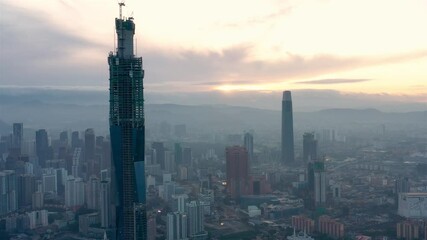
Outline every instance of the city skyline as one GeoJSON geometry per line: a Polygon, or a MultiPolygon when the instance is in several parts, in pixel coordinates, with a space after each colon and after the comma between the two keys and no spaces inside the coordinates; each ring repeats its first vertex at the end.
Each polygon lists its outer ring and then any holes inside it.
{"type": "Polygon", "coordinates": [[[282,240],[397,239],[427,239],[427,105],[424,68],[427,51],[424,46],[427,35],[406,26],[427,18],[419,8],[425,4],[419,0],[407,3],[379,1],[322,0],[314,2],[306,0],[227,1],[206,2],[193,0],[144,2],[116,0],[114,13],[106,0],[61,0],[42,5],[42,0],[6,0],[0,3],[0,111],[6,114],[0,115],[0,239],[117,240],[175,240],[278,239],[282,240]],[[106,33],[114,26],[113,37],[106,33]],[[110,46],[105,42],[111,37],[114,42],[110,46]]]}
{"type": "MultiPolygon", "coordinates": [[[[396,99],[411,97],[413,101],[426,103],[426,62],[427,50],[425,46],[427,34],[416,28],[426,17],[422,10],[426,3],[422,1],[396,2],[378,1],[374,3],[363,1],[353,2],[349,1],[287,2],[269,1],[261,3],[247,3],[243,9],[239,1],[229,5],[222,1],[202,4],[189,0],[183,3],[160,2],[156,3],[139,3],[128,0],[124,13],[129,16],[133,12],[141,17],[136,20],[142,28],[137,32],[138,54],[146,56],[147,76],[147,89],[151,92],[167,93],[192,92],[215,92],[238,95],[243,91],[256,92],[276,92],[285,89],[304,89],[333,90],[343,94],[370,95],[381,94],[390,95],[396,99]],[[173,11],[161,8],[166,3],[173,11]],[[363,11],[363,19],[358,16],[363,11]],[[193,11],[186,10],[190,6],[193,11]]],[[[3,24],[0,28],[3,37],[1,49],[10,57],[1,59],[2,67],[1,86],[44,86],[56,88],[86,88],[106,90],[105,75],[102,64],[106,51],[112,49],[114,39],[108,16],[117,15],[116,2],[100,5],[101,1],[61,1],[47,5],[40,4],[36,1],[6,1],[2,5],[3,24]],[[19,62],[26,72],[9,71],[19,62]],[[87,18],[98,24],[90,26],[83,23],[87,18]],[[14,30],[7,26],[19,20],[14,30]],[[81,58],[86,58],[88,64],[82,64],[81,58]],[[36,35],[28,40],[25,35],[36,35]],[[30,73],[35,77],[27,80],[30,73]],[[65,21],[72,18],[76,21],[65,21]]]]}

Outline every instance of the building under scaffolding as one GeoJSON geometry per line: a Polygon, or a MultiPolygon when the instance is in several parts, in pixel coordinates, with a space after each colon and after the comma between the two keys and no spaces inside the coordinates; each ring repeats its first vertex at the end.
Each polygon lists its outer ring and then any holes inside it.
{"type": "Polygon", "coordinates": [[[117,36],[117,48],[115,53],[111,52],[108,58],[110,78],[110,112],[109,116],[110,128],[110,134],[112,147],[113,175],[113,193],[117,193],[113,197],[116,208],[116,219],[115,223],[117,240],[123,240],[146,239],[146,222],[145,189],[144,158],[145,136],[144,113],[143,83],[144,71],[142,68],[142,58],[134,55],[134,47],[133,38],[135,31],[135,25],[132,18],[123,18],[120,13],[120,17],[115,19],[115,24],[117,36]]]}

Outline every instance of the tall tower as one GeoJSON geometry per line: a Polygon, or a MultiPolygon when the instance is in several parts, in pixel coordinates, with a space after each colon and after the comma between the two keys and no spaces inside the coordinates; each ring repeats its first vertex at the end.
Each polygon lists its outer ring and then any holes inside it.
{"type": "Polygon", "coordinates": [[[109,69],[110,110],[109,115],[111,144],[112,150],[113,185],[115,196],[114,203],[116,207],[116,240],[123,240],[146,239],[146,213],[144,159],[145,137],[143,85],[144,70],[142,68],[142,58],[134,55],[134,45],[133,38],[135,31],[135,25],[132,18],[125,18],[121,16],[121,8],[125,3],[119,3],[120,9],[120,17],[115,19],[115,25],[117,36],[117,48],[115,52],[110,52],[108,59],[109,69]]]}
{"type": "Polygon", "coordinates": [[[290,164],[294,162],[294,147],[293,124],[293,119],[292,100],[290,91],[283,91],[282,108],[282,138],[281,145],[282,162],[285,164],[290,164]]]}

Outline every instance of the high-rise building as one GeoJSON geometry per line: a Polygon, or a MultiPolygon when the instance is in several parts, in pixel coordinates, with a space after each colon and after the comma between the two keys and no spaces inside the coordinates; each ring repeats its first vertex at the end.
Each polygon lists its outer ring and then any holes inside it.
{"type": "Polygon", "coordinates": [[[74,131],[73,133],[72,131],[71,140],[71,145],[72,149],[79,147],[82,147],[80,142],[79,133],[78,131],[74,131]]]}
{"type": "Polygon", "coordinates": [[[165,150],[163,142],[153,142],[152,145],[152,149],[154,150],[155,158],[155,162],[158,164],[160,164],[162,170],[166,169],[165,168],[165,150]]]}
{"type": "Polygon", "coordinates": [[[45,167],[46,161],[49,160],[50,160],[49,147],[48,137],[47,132],[45,129],[41,129],[37,131],[36,132],[36,154],[38,158],[38,162],[41,167],[45,167]]]}
{"type": "Polygon", "coordinates": [[[15,150],[16,149],[21,153],[23,141],[23,123],[13,123],[13,129],[12,142],[12,146],[15,150]]]}
{"type": "Polygon", "coordinates": [[[85,153],[85,161],[87,162],[90,160],[94,159],[95,155],[95,143],[96,145],[95,137],[95,133],[93,129],[91,128],[85,130],[85,149],[84,147],[85,153]]]}
{"type": "Polygon", "coordinates": [[[43,169],[42,179],[43,187],[43,192],[46,193],[51,193],[56,195],[58,191],[58,186],[57,172],[52,168],[45,168],[47,169],[43,169]]]}
{"type": "Polygon", "coordinates": [[[36,192],[32,194],[32,208],[35,209],[42,208],[44,204],[44,195],[42,191],[42,182],[41,180],[37,180],[36,183],[36,192]]]}
{"type": "Polygon", "coordinates": [[[183,158],[183,153],[182,148],[180,143],[175,143],[174,148],[174,154],[175,160],[175,164],[178,165],[182,164],[183,158]]]}
{"type": "Polygon", "coordinates": [[[99,172],[96,172],[97,167],[95,166],[99,166],[99,165],[95,156],[96,142],[95,138],[96,139],[94,130],[90,128],[85,130],[84,151],[84,160],[85,160],[84,164],[86,167],[85,169],[86,177],[93,175],[99,174],[99,172]]]}
{"type": "Polygon", "coordinates": [[[68,145],[68,131],[62,131],[59,136],[60,144],[63,147],[67,147],[68,145]]]}
{"type": "Polygon", "coordinates": [[[244,138],[244,147],[247,149],[249,162],[251,164],[253,161],[254,154],[253,151],[253,135],[250,133],[245,133],[244,138]]]}
{"type": "Polygon", "coordinates": [[[0,171],[0,215],[6,214],[11,212],[17,210],[18,206],[17,188],[15,171],[11,170],[3,170],[5,171],[0,171]]]}
{"type": "Polygon", "coordinates": [[[70,207],[78,207],[83,205],[84,203],[85,198],[84,183],[81,178],[75,178],[72,176],[68,176],[65,187],[65,206],[70,207]]]}
{"type": "Polygon", "coordinates": [[[323,207],[326,202],[326,195],[327,197],[326,191],[326,187],[327,181],[326,176],[326,172],[323,159],[320,161],[316,161],[313,166],[314,172],[314,196],[315,206],[318,207],[323,207]]]}
{"type": "Polygon", "coordinates": [[[125,240],[146,239],[146,215],[144,155],[145,143],[144,105],[143,86],[144,71],[142,68],[142,58],[134,56],[134,46],[133,37],[135,33],[135,25],[132,18],[125,18],[121,16],[121,9],[124,3],[120,3],[120,17],[115,19],[115,27],[117,35],[117,48],[115,52],[110,52],[108,59],[109,68],[110,110],[109,115],[113,168],[114,191],[117,195],[115,204],[116,206],[116,239],[125,240]]]}
{"type": "Polygon", "coordinates": [[[19,175],[16,180],[17,180],[17,190],[18,204],[19,208],[27,206],[31,206],[32,200],[32,195],[36,190],[36,179],[34,175],[24,174],[26,175],[19,175]]]}
{"type": "Polygon", "coordinates": [[[105,228],[109,228],[111,225],[111,212],[110,208],[111,208],[110,186],[110,182],[106,180],[101,180],[100,185],[99,203],[100,207],[101,227],[105,228]]]}
{"type": "Polygon", "coordinates": [[[166,228],[167,230],[166,239],[169,240],[188,240],[187,227],[187,215],[184,213],[175,212],[173,213],[168,213],[167,216],[166,228]]]}
{"type": "Polygon", "coordinates": [[[186,204],[186,209],[188,220],[188,236],[192,239],[204,239],[207,237],[207,233],[204,230],[204,206],[198,201],[192,201],[186,204]]]}
{"type": "Polygon", "coordinates": [[[185,212],[186,202],[187,204],[188,195],[186,194],[173,194],[172,197],[172,210],[175,212],[179,212],[183,213],[185,212]]]}
{"type": "Polygon", "coordinates": [[[175,160],[174,155],[172,151],[167,150],[166,152],[165,150],[165,167],[164,169],[165,171],[170,173],[175,172],[175,160]]]}
{"type": "Polygon", "coordinates": [[[191,166],[192,164],[192,149],[187,147],[183,149],[183,163],[187,166],[191,166]]]}
{"type": "Polygon", "coordinates": [[[227,190],[232,198],[239,198],[241,195],[246,193],[247,182],[248,180],[248,154],[246,148],[239,146],[235,146],[231,147],[226,147],[226,164],[227,190]]]}
{"type": "Polygon", "coordinates": [[[99,201],[99,197],[100,189],[99,191],[100,186],[100,182],[98,178],[95,176],[91,176],[87,182],[86,185],[86,204],[88,209],[92,209],[96,210],[100,209],[99,201]]]}
{"type": "Polygon", "coordinates": [[[294,161],[294,145],[293,122],[293,117],[292,100],[290,91],[283,91],[282,108],[282,137],[281,141],[282,161],[285,164],[292,164],[294,161]]]}
{"type": "Polygon", "coordinates": [[[72,158],[72,163],[71,172],[73,177],[77,178],[82,176],[81,171],[81,153],[82,151],[80,147],[77,147],[76,149],[75,147],[72,158]]]}
{"type": "Polygon", "coordinates": [[[306,162],[311,161],[315,161],[317,158],[317,140],[315,140],[314,133],[304,133],[303,138],[303,161],[306,162]]]}

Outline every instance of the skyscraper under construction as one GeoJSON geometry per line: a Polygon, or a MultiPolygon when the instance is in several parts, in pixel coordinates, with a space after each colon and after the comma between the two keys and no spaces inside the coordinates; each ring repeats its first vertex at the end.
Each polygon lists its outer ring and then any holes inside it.
{"type": "Polygon", "coordinates": [[[132,18],[124,18],[121,13],[121,9],[124,4],[120,2],[120,17],[115,19],[115,27],[117,35],[117,47],[115,52],[110,52],[108,59],[109,68],[110,98],[110,106],[109,117],[113,167],[113,201],[116,207],[116,240],[123,240],[146,239],[146,213],[144,159],[145,135],[144,110],[143,83],[144,71],[142,68],[142,58],[134,56],[134,45],[133,38],[135,31],[135,25],[132,18]]]}

